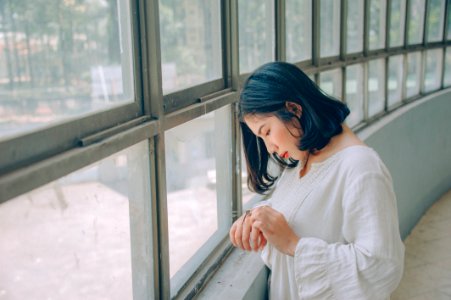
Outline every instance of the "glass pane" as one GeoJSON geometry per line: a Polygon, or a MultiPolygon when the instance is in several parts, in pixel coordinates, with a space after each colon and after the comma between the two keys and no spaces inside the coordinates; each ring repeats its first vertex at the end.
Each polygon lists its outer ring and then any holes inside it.
{"type": "Polygon", "coordinates": [[[447,40],[450,40],[451,38],[451,0],[448,0],[447,17],[448,22],[447,25],[447,40]]]}
{"type": "Polygon", "coordinates": [[[443,60],[443,51],[440,47],[440,49],[427,50],[425,53],[425,60],[426,58],[425,64],[424,87],[424,91],[427,92],[433,91],[439,89],[441,85],[442,62],[443,60]]]}
{"type": "Polygon", "coordinates": [[[425,0],[411,0],[410,5],[410,9],[409,13],[410,17],[408,31],[408,44],[418,44],[422,43],[423,39],[424,18],[425,10],[425,0]]]}
{"type": "Polygon", "coordinates": [[[418,95],[420,91],[420,86],[421,64],[421,52],[413,52],[407,54],[407,64],[406,87],[406,97],[409,98],[418,95]]]}
{"type": "Polygon", "coordinates": [[[386,0],[370,0],[370,17],[369,40],[369,49],[371,50],[385,48],[385,35],[386,13],[386,0]]]}
{"type": "Polygon", "coordinates": [[[348,13],[347,16],[347,53],[354,53],[363,51],[363,43],[364,11],[364,0],[347,0],[348,13]]]}
{"type": "Polygon", "coordinates": [[[320,5],[320,57],[326,57],[335,56],[339,55],[340,43],[340,5],[341,1],[329,0],[321,0],[320,5]]]}
{"type": "Polygon", "coordinates": [[[149,190],[148,154],[148,142],[142,142],[92,165],[4,203],[0,205],[0,236],[9,242],[0,242],[0,278],[2,296],[11,299],[132,299],[132,264],[130,222],[135,217],[143,213],[135,208],[137,202],[144,201],[150,197],[149,190]]]}
{"type": "Polygon", "coordinates": [[[321,72],[319,82],[320,80],[320,88],[327,94],[337,99],[341,100],[342,98],[342,74],[341,69],[336,69],[329,71],[321,72]]]}
{"type": "Polygon", "coordinates": [[[390,36],[389,47],[398,47],[404,45],[405,18],[406,4],[406,0],[393,0],[389,2],[391,6],[390,25],[390,36]]]}
{"type": "Polygon", "coordinates": [[[231,218],[231,161],[230,157],[231,149],[231,124],[230,107],[228,106],[180,125],[165,132],[167,193],[170,261],[171,287],[172,292],[176,291],[216,245],[215,238],[222,239],[229,227],[231,218]],[[221,234],[213,235],[219,230],[221,234]]]}
{"type": "Polygon", "coordinates": [[[428,14],[427,26],[428,34],[427,38],[428,42],[443,41],[443,31],[445,11],[445,0],[430,0],[428,3],[428,14]]]}
{"type": "Polygon", "coordinates": [[[0,139],[4,139],[12,135],[19,134],[60,121],[133,101],[133,72],[131,50],[130,10],[128,1],[59,1],[57,5],[50,5],[45,1],[14,1],[0,1],[0,139]]]}
{"type": "Polygon", "coordinates": [[[444,86],[446,87],[451,86],[451,47],[447,47],[446,50],[446,56],[445,67],[444,82],[444,86]]]}
{"type": "Polygon", "coordinates": [[[254,196],[259,195],[249,190],[247,182],[247,174],[246,161],[242,146],[241,144],[241,161],[242,181],[242,202],[243,206],[251,200],[254,196]]]}
{"type": "Polygon", "coordinates": [[[364,94],[363,89],[364,85],[363,80],[364,76],[364,72],[363,65],[359,64],[346,67],[346,103],[351,111],[349,115],[346,120],[346,124],[350,127],[352,127],[358,124],[363,120],[364,116],[364,108],[363,104],[364,94]]]}
{"type": "Polygon", "coordinates": [[[287,35],[286,39],[287,55],[287,60],[293,63],[311,59],[312,53],[312,5],[310,0],[286,0],[286,31],[287,35]]]}
{"type": "Polygon", "coordinates": [[[384,111],[385,101],[385,59],[378,59],[377,60],[373,60],[368,63],[368,116],[372,117],[384,111]]]}
{"type": "Polygon", "coordinates": [[[391,107],[401,102],[402,98],[402,91],[403,73],[403,69],[404,55],[397,55],[389,57],[388,83],[388,106],[391,107]]]}
{"type": "Polygon", "coordinates": [[[220,18],[220,0],[209,1],[197,0],[186,1],[160,0],[159,8],[160,16],[162,72],[163,90],[165,94],[222,77],[222,60],[220,18]]]}
{"type": "Polygon", "coordinates": [[[261,65],[267,62],[273,61],[275,57],[275,32],[274,9],[274,1],[269,0],[259,1],[238,0],[239,18],[239,47],[240,73],[249,73],[261,65]]]}

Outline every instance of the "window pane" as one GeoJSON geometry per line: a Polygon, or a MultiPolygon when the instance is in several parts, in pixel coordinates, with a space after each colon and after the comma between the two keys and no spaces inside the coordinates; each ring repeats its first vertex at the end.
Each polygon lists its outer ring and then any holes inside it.
{"type": "Polygon", "coordinates": [[[364,18],[363,20],[364,12],[364,0],[346,0],[348,9],[347,20],[347,53],[354,53],[363,51],[363,36],[364,18]]]}
{"type": "Polygon", "coordinates": [[[386,0],[370,0],[370,17],[369,40],[369,49],[371,50],[385,48],[385,35],[386,13],[386,0]]]}
{"type": "Polygon", "coordinates": [[[418,95],[420,91],[420,86],[421,64],[421,53],[419,52],[407,53],[407,66],[406,89],[406,97],[409,98],[418,95]]]}
{"type": "Polygon", "coordinates": [[[130,232],[130,220],[143,213],[135,208],[136,203],[149,198],[149,187],[148,152],[147,142],[142,142],[110,157],[0,205],[0,235],[6,242],[0,243],[0,277],[2,296],[11,299],[132,299],[132,287],[131,246],[133,237],[130,232]]]}
{"type": "Polygon", "coordinates": [[[312,6],[310,0],[286,0],[286,26],[287,38],[286,42],[287,46],[287,60],[293,63],[311,59],[312,53],[312,6]]]}
{"type": "Polygon", "coordinates": [[[398,47],[404,45],[405,18],[406,4],[406,0],[392,0],[390,3],[391,7],[390,24],[390,36],[389,47],[398,47]]]}
{"type": "Polygon", "coordinates": [[[320,5],[320,57],[326,57],[335,56],[339,55],[340,41],[340,5],[341,1],[329,0],[321,0],[320,5]]]}
{"type": "Polygon", "coordinates": [[[445,11],[445,0],[430,0],[428,3],[428,14],[429,12],[427,23],[428,36],[427,37],[428,42],[442,41],[443,37],[443,31],[445,11]]]}
{"type": "Polygon", "coordinates": [[[340,100],[342,99],[342,74],[341,69],[336,69],[334,70],[328,71],[320,73],[320,88],[327,94],[340,100]]]}
{"type": "Polygon", "coordinates": [[[385,59],[378,59],[369,62],[368,65],[368,116],[372,117],[384,111],[385,101],[385,70],[385,59]]]}
{"type": "Polygon", "coordinates": [[[442,69],[443,53],[441,48],[439,49],[428,50],[424,53],[426,54],[425,61],[424,91],[427,92],[433,91],[439,89],[441,85],[441,77],[442,69]]]}
{"type": "Polygon", "coordinates": [[[363,84],[364,72],[363,65],[357,64],[346,67],[346,103],[351,111],[349,116],[347,117],[346,122],[348,126],[352,127],[358,124],[363,120],[364,116],[364,110],[363,103],[364,95],[363,91],[364,83],[363,84]]]}
{"type": "Polygon", "coordinates": [[[402,98],[402,93],[403,71],[403,65],[404,59],[403,55],[397,55],[389,57],[388,83],[388,106],[391,107],[401,102],[402,98]]]}
{"type": "Polygon", "coordinates": [[[171,129],[165,133],[168,218],[170,260],[171,288],[172,293],[176,292],[213,248],[225,235],[230,225],[231,215],[231,161],[230,157],[231,149],[231,124],[230,107],[228,106],[171,129]]]}
{"type": "Polygon", "coordinates": [[[247,182],[248,177],[247,172],[245,155],[242,146],[241,148],[241,155],[242,159],[241,161],[242,181],[242,202],[243,206],[250,201],[253,197],[257,195],[257,193],[255,193],[249,190],[247,182]]]}
{"type": "Polygon", "coordinates": [[[238,0],[239,18],[239,47],[240,73],[247,73],[252,71],[264,63],[274,60],[275,56],[274,50],[275,48],[275,40],[274,1],[269,0],[257,1],[238,0]]]}
{"type": "Polygon", "coordinates": [[[409,14],[410,16],[408,34],[408,44],[418,44],[422,43],[423,39],[424,18],[425,8],[425,0],[411,0],[410,5],[410,9],[409,14]]]}
{"type": "Polygon", "coordinates": [[[160,0],[159,8],[160,18],[163,91],[165,94],[215,79],[221,78],[222,74],[221,37],[220,20],[220,0],[208,1],[197,0],[185,1],[160,0]]]}
{"type": "Polygon", "coordinates": [[[0,1],[0,139],[42,127],[60,121],[134,101],[131,49],[130,11],[128,1],[60,1],[59,5],[38,4],[33,1],[0,1]]]}
{"type": "Polygon", "coordinates": [[[447,47],[446,50],[446,56],[445,67],[444,82],[444,86],[447,87],[451,85],[451,47],[447,47]]]}
{"type": "Polygon", "coordinates": [[[447,26],[447,39],[450,40],[451,38],[451,0],[448,0],[447,17],[448,21],[447,26]]]}

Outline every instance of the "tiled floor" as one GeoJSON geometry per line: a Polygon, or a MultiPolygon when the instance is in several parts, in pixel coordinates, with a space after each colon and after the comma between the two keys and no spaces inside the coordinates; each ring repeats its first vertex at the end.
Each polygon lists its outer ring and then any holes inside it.
{"type": "Polygon", "coordinates": [[[451,189],[430,208],[404,242],[406,246],[406,252],[404,276],[398,288],[391,297],[391,300],[440,300],[444,299],[451,300],[451,189]]]}

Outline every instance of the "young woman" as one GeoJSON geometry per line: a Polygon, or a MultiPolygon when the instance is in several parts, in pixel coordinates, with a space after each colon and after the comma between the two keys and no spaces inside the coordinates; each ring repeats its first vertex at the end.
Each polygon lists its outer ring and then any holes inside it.
{"type": "Polygon", "coordinates": [[[343,123],[350,111],[345,104],[326,95],[296,65],[280,62],[273,62],[265,65],[256,70],[245,83],[239,102],[244,151],[247,163],[249,188],[259,193],[272,192],[270,205],[261,206],[247,212],[234,223],[230,231],[230,239],[235,246],[249,251],[262,249],[261,255],[264,262],[271,270],[269,293],[271,299],[388,299],[402,277],[404,254],[404,247],[399,234],[397,207],[390,174],[376,152],[367,146],[343,123]],[[279,177],[272,176],[267,169],[269,159],[274,159],[284,170],[279,177]]]}

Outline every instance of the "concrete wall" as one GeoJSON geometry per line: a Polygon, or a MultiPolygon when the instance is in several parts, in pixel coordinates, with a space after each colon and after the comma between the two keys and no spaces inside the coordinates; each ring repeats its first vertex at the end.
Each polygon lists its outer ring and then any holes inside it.
{"type": "Polygon", "coordinates": [[[397,197],[401,234],[403,238],[407,236],[427,209],[442,195],[451,188],[451,90],[449,89],[424,98],[399,109],[378,122],[369,128],[359,132],[359,136],[369,145],[377,151],[391,172],[397,197]]]}

